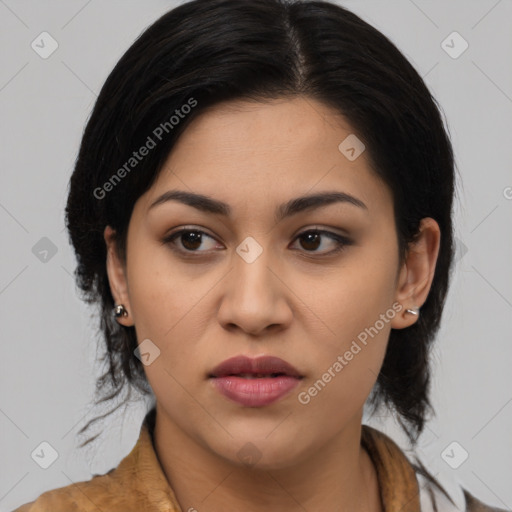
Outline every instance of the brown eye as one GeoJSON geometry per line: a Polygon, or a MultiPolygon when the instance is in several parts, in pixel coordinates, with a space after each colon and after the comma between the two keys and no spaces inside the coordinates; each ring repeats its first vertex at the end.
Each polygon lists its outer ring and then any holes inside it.
{"type": "Polygon", "coordinates": [[[180,240],[183,246],[188,250],[194,250],[200,247],[202,242],[201,238],[202,234],[195,231],[191,231],[187,232],[183,232],[181,235],[180,240]]]}
{"type": "Polygon", "coordinates": [[[306,243],[302,243],[302,246],[309,251],[310,250],[316,250],[321,244],[321,238],[322,238],[320,234],[315,232],[309,232],[302,235],[301,238],[306,243]]]}
{"type": "Polygon", "coordinates": [[[182,229],[173,233],[162,240],[162,244],[169,244],[176,247],[174,248],[179,252],[208,252],[198,250],[206,239],[214,240],[213,238],[203,231],[194,229],[182,229]],[[180,244],[176,244],[177,239],[179,238],[180,244]]]}
{"type": "MultiPolygon", "coordinates": [[[[312,229],[301,233],[295,238],[300,241],[300,246],[304,252],[322,256],[326,256],[340,252],[353,243],[352,240],[338,234],[324,230],[312,229]],[[327,245],[327,250],[319,251],[318,248],[327,245]],[[330,241],[332,247],[329,251],[329,244],[324,241],[326,240],[330,241]]],[[[162,243],[170,245],[173,250],[184,255],[198,255],[210,252],[207,247],[203,250],[198,250],[205,245],[208,239],[215,242],[214,238],[201,230],[183,228],[169,235],[162,240],[162,243]]],[[[215,243],[209,249],[216,248],[215,243]]]]}
{"type": "Polygon", "coordinates": [[[316,230],[311,230],[305,231],[299,234],[296,239],[301,241],[300,245],[308,252],[317,253],[321,255],[328,255],[333,254],[345,249],[345,247],[354,243],[348,238],[329,231],[314,229],[316,230]],[[327,238],[332,241],[331,246],[334,246],[334,249],[325,251],[316,251],[322,244],[322,238],[327,238]]]}

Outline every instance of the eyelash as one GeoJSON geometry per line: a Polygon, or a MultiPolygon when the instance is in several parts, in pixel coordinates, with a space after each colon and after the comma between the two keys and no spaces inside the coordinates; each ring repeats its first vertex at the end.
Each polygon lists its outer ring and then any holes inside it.
{"type": "MultiPolygon", "coordinates": [[[[345,250],[349,246],[353,244],[353,241],[346,237],[326,230],[314,229],[308,229],[298,234],[294,240],[294,241],[307,234],[314,234],[325,235],[338,243],[338,247],[337,248],[326,253],[321,253],[320,257],[324,257],[331,256],[345,250]]],[[[174,242],[178,237],[185,233],[199,233],[215,240],[211,235],[201,230],[189,228],[183,228],[170,234],[162,240],[162,244],[169,245],[171,249],[181,255],[188,257],[199,257],[193,253],[208,253],[208,251],[195,251],[179,249],[174,242]]],[[[315,254],[316,251],[306,251],[306,253],[315,254]]]]}

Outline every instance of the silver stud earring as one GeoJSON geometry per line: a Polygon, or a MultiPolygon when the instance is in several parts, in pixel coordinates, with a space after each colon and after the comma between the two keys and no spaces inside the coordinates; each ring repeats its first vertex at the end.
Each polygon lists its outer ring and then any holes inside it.
{"type": "Polygon", "coordinates": [[[419,316],[419,309],[418,307],[414,307],[414,309],[406,309],[406,313],[409,313],[414,315],[419,316]]]}
{"type": "Polygon", "coordinates": [[[128,316],[128,312],[124,306],[125,305],[120,304],[118,305],[116,305],[113,310],[114,316],[117,318],[122,316],[124,317],[128,316]]]}

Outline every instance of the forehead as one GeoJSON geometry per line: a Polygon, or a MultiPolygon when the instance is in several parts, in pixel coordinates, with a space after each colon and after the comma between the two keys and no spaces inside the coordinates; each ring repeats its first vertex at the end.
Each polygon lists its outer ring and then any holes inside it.
{"type": "Polygon", "coordinates": [[[327,150],[337,149],[336,141],[340,137],[353,131],[350,125],[339,113],[317,101],[306,97],[296,97],[288,99],[277,99],[261,101],[247,101],[241,100],[224,102],[209,108],[203,112],[191,123],[174,148],[174,153],[178,153],[188,147],[196,145],[199,137],[206,148],[219,154],[226,149],[231,154],[238,152],[245,155],[253,149],[258,149],[258,154],[273,153],[276,148],[280,149],[284,156],[299,152],[300,153],[327,150]]]}
{"type": "Polygon", "coordinates": [[[356,136],[352,127],[338,112],[311,98],[299,97],[291,99],[268,100],[264,102],[246,101],[229,101],[210,107],[193,120],[182,134],[167,159],[157,179],[147,194],[147,205],[166,190],[178,188],[213,196],[236,206],[248,208],[248,202],[281,203],[289,198],[332,188],[357,196],[375,210],[384,208],[391,200],[390,191],[372,170],[364,150],[355,160],[348,159],[339,147],[347,138],[356,136]]]}

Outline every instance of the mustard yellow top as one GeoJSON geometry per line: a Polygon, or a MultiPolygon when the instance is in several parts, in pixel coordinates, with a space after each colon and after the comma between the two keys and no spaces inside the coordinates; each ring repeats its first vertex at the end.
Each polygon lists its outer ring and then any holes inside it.
{"type": "MultiPolygon", "coordinates": [[[[141,426],[139,438],[131,451],[119,464],[104,475],[94,475],[90,480],[80,482],[45,492],[34,501],[24,504],[12,512],[139,512],[143,511],[166,512],[184,512],[179,506],[176,497],[165,476],[154,449],[153,438],[156,411],[154,407],[147,413],[141,426]]],[[[393,440],[381,432],[367,425],[362,425],[362,444],[368,452],[376,468],[381,497],[385,512],[428,512],[435,511],[434,502],[437,503],[438,512],[505,512],[504,510],[490,507],[481,502],[464,490],[465,503],[463,507],[445,500],[440,507],[441,493],[425,479],[425,484],[419,485],[416,470],[402,451],[393,440]],[[429,499],[425,499],[428,492],[429,499]]]]}

